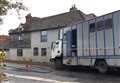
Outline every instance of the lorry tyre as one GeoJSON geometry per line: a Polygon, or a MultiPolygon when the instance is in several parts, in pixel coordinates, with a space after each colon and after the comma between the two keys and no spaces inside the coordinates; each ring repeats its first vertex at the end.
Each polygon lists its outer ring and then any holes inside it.
{"type": "Polygon", "coordinates": [[[54,69],[55,69],[55,62],[53,60],[51,63],[51,68],[54,69]]]}
{"type": "Polygon", "coordinates": [[[96,67],[100,73],[106,73],[108,71],[108,67],[107,63],[103,60],[101,60],[97,62],[96,67]]]}
{"type": "Polygon", "coordinates": [[[61,64],[60,59],[53,59],[55,60],[51,60],[51,66],[53,69],[57,69],[57,66],[58,68],[61,64]]]}
{"type": "Polygon", "coordinates": [[[62,68],[62,64],[61,59],[56,59],[55,62],[55,69],[61,69],[62,68]]]}

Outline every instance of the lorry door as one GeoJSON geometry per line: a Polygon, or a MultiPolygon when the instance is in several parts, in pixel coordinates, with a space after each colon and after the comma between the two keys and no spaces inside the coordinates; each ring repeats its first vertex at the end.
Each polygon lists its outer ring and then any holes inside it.
{"type": "Polygon", "coordinates": [[[72,50],[72,56],[77,56],[77,29],[73,29],[72,32],[72,48],[71,46],[72,50]]]}
{"type": "Polygon", "coordinates": [[[74,30],[69,31],[66,33],[67,47],[67,56],[76,56],[77,54],[77,32],[76,34],[77,30],[76,29],[72,29],[74,30]]]}
{"type": "Polygon", "coordinates": [[[66,51],[67,55],[68,56],[72,56],[72,50],[71,52],[72,48],[71,49],[72,45],[72,32],[71,31],[67,31],[66,34],[67,47],[66,51]]]}

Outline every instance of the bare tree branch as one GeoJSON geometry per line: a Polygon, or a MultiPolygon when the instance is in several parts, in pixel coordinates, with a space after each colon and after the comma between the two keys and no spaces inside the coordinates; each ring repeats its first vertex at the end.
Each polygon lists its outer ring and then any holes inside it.
{"type": "Polygon", "coordinates": [[[14,0],[16,2],[12,2],[13,0],[7,1],[9,0],[0,0],[0,15],[4,15],[8,13],[6,12],[10,9],[16,9],[17,13],[19,13],[19,10],[23,10],[27,11],[28,9],[28,8],[24,6],[22,2],[17,0],[14,0]]]}

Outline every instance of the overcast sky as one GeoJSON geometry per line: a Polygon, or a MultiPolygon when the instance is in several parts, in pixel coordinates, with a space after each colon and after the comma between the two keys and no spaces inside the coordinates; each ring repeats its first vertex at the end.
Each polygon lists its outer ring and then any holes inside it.
{"type": "MultiPolygon", "coordinates": [[[[92,13],[96,14],[98,16],[102,15],[118,10],[120,10],[120,0],[23,0],[23,3],[28,7],[30,11],[29,12],[33,15],[31,16],[40,17],[45,17],[58,14],[66,12],[68,12],[70,8],[74,3],[78,9],[87,14],[92,13]]],[[[3,23],[5,24],[1,25],[0,26],[0,34],[7,34],[9,29],[13,29],[17,27],[21,21],[23,23],[26,21],[22,18],[24,18],[24,15],[26,15],[26,12],[22,12],[23,16],[19,17],[15,11],[13,10],[11,10],[7,16],[7,17],[4,18],[4,22],[3,23]],[[22,20],[19,20],[20,19],[22,20]]]]}

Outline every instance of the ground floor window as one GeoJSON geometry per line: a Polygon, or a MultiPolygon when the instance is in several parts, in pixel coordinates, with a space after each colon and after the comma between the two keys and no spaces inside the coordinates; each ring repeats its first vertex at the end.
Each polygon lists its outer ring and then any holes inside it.
{"type": "Polygon", "coordinates": [[[39,52],[37,47],[36,46],[33,50],[34,54],[32,55],[37,56],[38,56],[39,52]]]}
{"type": "Polygon", "coordinates": [[[23,49],[19,48],[17,50],[17,56],[23,56],[23,49]]]}
{"type": "Polygon", "coordinates": [[[41,48],[41,56],[46,56],[47,54],[47,49],[45,48],[41,48]]]}

